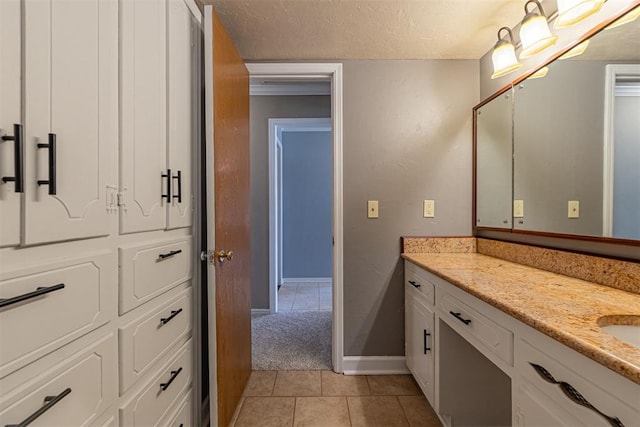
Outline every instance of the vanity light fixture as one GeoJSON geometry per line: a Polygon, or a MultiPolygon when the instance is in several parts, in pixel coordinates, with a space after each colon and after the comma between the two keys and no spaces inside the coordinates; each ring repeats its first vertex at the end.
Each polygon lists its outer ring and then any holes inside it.
{"type": "Polygon", "coordinates": [[[622,17],[615,21],[605,28],[605,30],[609,30],[624,25],[633,21],[640,17],[640,6],[639,6],[629,12],[622,17]]]}
{"type": "Polygon", "coordinates": [[[516,57],[512,31],[507,27],[501,27],[497,32],[498,41],[493,48],[492,57],[492,61],[494,69],[494,72],[491,77],[493,79],[504,76],[523,66],[516,57]],[[508,31],[509,41],[503,39],[500,35],[503,30],[508,31]]]}
{"type": "Polygon", "coordinates": [[[558,59],[563,60],[578,56],[584,53],[588,47],[590,40],[585,40],[585,41],[577,45],[558,58],[558,59]]]}
{"type": "Polygon", "coordinates": [[[542,78],[546,76],[549,70],[550,69],[546,66],[539,69],[539,70],[529,76],[528,79],[533,79],[542,78]]]}
{"type": "Polygon", "coordinates": [[[565,28],[582,21],[600,10],[605,1],[606,0],[557,0],[558,10],[558,17],[554,25],[555,28],[565,28]]]}
{"type": "Polygon", "coordinates": [[[542,6],[538,0],[530,0],[526,2],[524,7],[526,15],[522,21],[520,31],[520,38],[522,45],[522,50],[520,54],[520,58],[527,58],[532,56],[555,44],[559,37],[552,35],[542,6]],[[540,13],[529,11],[528,6],[533,3],[538,9],[540,13]]]}

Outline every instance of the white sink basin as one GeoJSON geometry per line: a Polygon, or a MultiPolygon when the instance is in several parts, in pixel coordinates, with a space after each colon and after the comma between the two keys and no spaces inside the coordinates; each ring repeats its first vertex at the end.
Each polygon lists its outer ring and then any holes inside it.
{"type": "Polygon", "coordinates": [[[640,348],[640,325],[608,325],[606,326],[601,326],[601,329],[605,332],[635,347],[640,348]]]}

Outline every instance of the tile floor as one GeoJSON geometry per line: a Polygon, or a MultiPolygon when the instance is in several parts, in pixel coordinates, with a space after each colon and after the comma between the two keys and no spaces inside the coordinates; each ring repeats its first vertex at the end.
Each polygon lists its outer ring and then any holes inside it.
{"type": "Polygon", "coordinates": [[[332,282],[323,282],[319,283],[313,282],[289,282],[283,283],[278,292],[278,311],[282,312],[312,310],[328,311],[332,310],[332,282]]]}
{"type": "Polygon", "coordinates": [[[233,427],[267,427],[298,426],[336,427],[349,426],[374,426],[441,427],[439,420],[410,375],[360,376],[346,376],[328,371],[253,371],[234,421],[233,427]]]}

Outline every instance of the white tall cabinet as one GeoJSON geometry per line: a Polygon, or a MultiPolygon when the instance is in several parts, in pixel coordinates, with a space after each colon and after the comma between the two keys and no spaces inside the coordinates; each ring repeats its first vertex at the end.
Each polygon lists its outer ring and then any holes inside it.
{"type": "Polygon", "coordinates": [[[133,425],[194,425],[192,404],[193,354],[192,323],[193,219],[192,155],[199,146],[198,83],[201,15],[193,0],[1,0],[0,9],[0,261],[0,425],[19,424],[32,417],[40,425],[128,426],[133,425]],[[14,138],[17,128],[23,138],[14,138]]]}

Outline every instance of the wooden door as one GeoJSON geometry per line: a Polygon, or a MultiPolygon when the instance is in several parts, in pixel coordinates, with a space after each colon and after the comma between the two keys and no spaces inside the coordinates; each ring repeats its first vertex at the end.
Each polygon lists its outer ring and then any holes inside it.
{"type": "Polygon", "coordinates": [[[168,156],[167,167],[171,169],[172,175],[172,197],[168,206],[167,229],[192,226],[192,196],[191,151],[194,128],[199,131],[194,125],[195,100],[194,91],[201,89],[193,84],[196,75],[197,55],[193,29],[197,22],[187,3],[183,0],[169,0],[168,7],[167,33],[168,53],[167,63],[168,73],[168,156]]]}
{"type": "Polygon", "coordinates": [[[209,144],[213,144],[213,150],[207,146],[208,189],[208,207],[214,208],[214,215],[207,218],[209,248],[218,251],[233,251],[233,258],[221,261],[217,256],[209,268],[209,294],[215,297],[210,299],[209,314],[215,313],[215,318],[209,320],[210,360],[215,353],[215,365],[210,367],[210,397],[216,401],[212,406],[212,425],[224,426],[228,426],[238,404],[251,371],[250,257],[249,212],[249,87],[248,72],[228,35],[213,11],[209,20],[205,15],[205,31],[210,33],[205,36],[205,61],[213,61],[204,67],[211,72],[205,76],[206,83],[213,86],[208,88],[207,113],[213,115],[207,118],[209,144]]]}
{"type": "MultiPolygon", "coordinates": [[[[21,75],[22,71],[21,36],[21,7],[20,0],[7,0],[0,2],[0,59],[0,122],[0,136],[14,136],[14,125],[22,125],[21,108],[21,75]]],[[[17,146],[15,141],[0,139],[0,246],[18,245],[20,241],[20,232],[21,198],[15,181],[3,181],[4,177],[16,178],[15,158],[17,146]]]]}
{"type": "Polygon", "coordinates": [[[165,229],[168,199],[161,196],[168,195],[167,189],[172,177],[162,176],[167,174],[167,121],[166,99],[167,87],[166,72],[167,46],[166,42],[167,8],[166,0],[152,1],[120,1],[120,93],[121,111],[120,120],[121,136],[120,159],[120,191],[122,195],[120,214],[120,233],[127,233],[165,229]]]}
{"type": "Polygon", "coordinates": [[[116,165],[114,155],[118,137],[117,118],[117,83],[118,9],[115,3],[96,0],[77,1],[71,0],[48,1],[28,0],[24,2],[25,88],[25,225],[24,244],[31,244],[108,235],[110,231],[109,183],[115,183],[116,165]],[[50,146],[55,134],[55,150],[50,146]]]}

